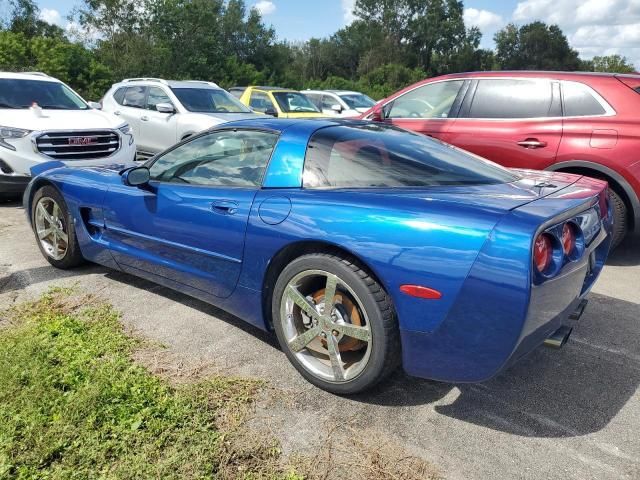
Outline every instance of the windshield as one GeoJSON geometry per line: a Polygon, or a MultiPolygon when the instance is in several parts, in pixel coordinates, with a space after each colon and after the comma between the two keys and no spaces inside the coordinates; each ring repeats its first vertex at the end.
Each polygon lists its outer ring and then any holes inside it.
{"type": "Polygon", "coordinates": [[[205,113],[251,113],[250,109],[241,103],[234,97],[222,89],[204,88],[170,88],[186,109],[192,112],[205,113]]]}
{"type": "Polygon", "coordinates": [[[283,112],[316,112],[320,113],[320,111],[305,95],[298,92],[273,92],[273,95],[276,99],[280,107],[283,112]]]}
{"type": "Polygon", "coordinates": [[[491,162],[430,138],[394,127],[370,123],[365,125],[345,125],[322,128],[310,138],[304,166],[303,184],[305,188],[401,187],[414,187],[448,185],[478,185],[514,182],[519,177],[512,172],[491,162]]]}
{"type": "Polygon", "coordinates": [[[31,107],[34,102],[44,109],[77,110],[85,110],[89,108],[83,99],[62,83],[38,80],[18,79],[2,78],[0,81],[0,108],[23,109],[31,107]]]}
{"type": "Polygon", "coordinates": [[[363,94],[341,94],[340,97],[348,106],[351,109],[365,108],[368,109],[374,106],[376,102],[369,97],[363,94]]]}

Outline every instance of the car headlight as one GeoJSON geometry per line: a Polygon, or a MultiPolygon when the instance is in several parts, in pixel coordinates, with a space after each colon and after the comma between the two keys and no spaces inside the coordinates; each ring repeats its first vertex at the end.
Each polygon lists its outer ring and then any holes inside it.
{"type": "Polygon", "coordinates": [[[119,131],[126,135],[131,135],[131,128],[129,124],[125,124],[117,129],[119,130],[119,131]]]}
{"type": "Polygon", "coordinates": [[[23,138],[31,132],[30,130],[8,127],[0,126],[0,146],[7,148],[14,151],[17,149],[13,146],[5,141],[7,139],[14,139],[23,138]]]}

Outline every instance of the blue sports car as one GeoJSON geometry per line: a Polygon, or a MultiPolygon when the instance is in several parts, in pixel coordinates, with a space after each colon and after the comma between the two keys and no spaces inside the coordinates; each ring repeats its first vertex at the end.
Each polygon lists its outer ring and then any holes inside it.
{"type": "Polygon", "coordinates": [[[23,202],[41,252],[54,267],[71,268],[87,260],[139,276],[219,306],[263,330],[274,330],[284,353],[307,381],[337,394],[351,394],[371,387],[402,364],[407,374],[445,381],[476,382],[488,379],[542,343],[561,345],[569,337],[571,316],[578,316],[608,254],[612,224],[606,183],[576,175],[510,170],[433,139],[389,126],[360,121],[262,119],[232,122],[196,135],[140,165],[117,165],[99,168],[70,168],[54,160],[35,169],[23,202]]]}

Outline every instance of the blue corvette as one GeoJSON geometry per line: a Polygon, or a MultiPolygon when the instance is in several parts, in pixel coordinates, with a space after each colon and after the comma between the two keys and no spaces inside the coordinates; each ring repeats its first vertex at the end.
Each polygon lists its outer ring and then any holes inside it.
{"type": "Polygon", "coordinates": [[[69,168],[55,161],[39,166],[25,194],[25,205],[40,251],[55,268],[71,268],[86,260],[139,276],[219,306],[263,330],[274,330],[285,354],[305,379],[328,391],[346,395],[371,387],[402,364],[407,374],[439,380],[474,382],[486,380],[543,342],[562,344],[570,332],[570,316],[577,316],[608,255],[611,227],[606,183],[576,175],[508,170],[443,143],[389,126],[358,121],[264,119],[232,122],[193,137],[150,159],[146,164],[100,168],[69,168]]]}

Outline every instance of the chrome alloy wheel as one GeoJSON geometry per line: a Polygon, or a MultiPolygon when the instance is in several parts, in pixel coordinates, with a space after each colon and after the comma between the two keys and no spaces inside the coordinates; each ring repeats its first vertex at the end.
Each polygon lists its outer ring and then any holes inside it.
{"type": "Polygon", "coordinates": [[[329,382],[344,383],[358,376],[365,368],[370,358],[372,346],[372,332],[362,302],[351,288],[335,274],[320,270],[306,270],[293,277],[286,286],[282,298],[280,312],[283,331],[288,346],[305,369],[315,376],[329,382]]]}
{"type": "Polygon", "coordinates": [[[42,197],[37,203],[35,211],[35,221],[36,233],[43,249],[47,255],[55,260],[60,260],[64,258],[68,249],[68,231],[64,215],[60,207],[55,200],[49,197],[42,197]]]}

